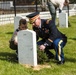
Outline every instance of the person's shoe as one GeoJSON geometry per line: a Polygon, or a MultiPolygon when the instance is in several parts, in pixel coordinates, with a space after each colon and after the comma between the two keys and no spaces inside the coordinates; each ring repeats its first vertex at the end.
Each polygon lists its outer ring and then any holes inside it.
{"type": "Polygon", "coordinates": [[[18,61],[18,57],[16,55],[16,61],[18,61]]]}
{"type": "Polygon", "coordinates": [[[50,54],[49,56],[48,54],[48,59],[50,59],[54,58],[54,54],[50,54]]]}
{"type": "Polygon", "coordinates": [[[61,61],[58,61],[57,64],[60,65],[65,63],[65,60],[61,61]]]}
{"type": "Polygon", "coordinates": [[[18,51],[16,49],[16,59],[18,62],[18,51]]]}
{"type": "Polygon", "coordinates": [[[54,54],[51,52],[47,50],[45,50],[46,56],[47,54],[48,59],[54,58],[54,54]]]}
{"type": "Polygon", "coordinates": [[[49,59],[55,58],[54,57],[53,53],[52,55],[49,55],[48,58],[49,59]]]}

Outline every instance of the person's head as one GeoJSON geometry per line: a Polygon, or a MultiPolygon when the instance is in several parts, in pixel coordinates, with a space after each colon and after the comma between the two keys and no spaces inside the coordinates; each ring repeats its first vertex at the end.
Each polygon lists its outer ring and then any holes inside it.
{"type": "Polygon", "coordinates": [[[68,6],[69,4],[69,0],[65,0],[64,5],[64,6],[68,6]]]}
{"type": "Polygon", "coordinates": [[[19,24],[19,28],[20,30],[24,30],[27,29],[27,23],[26,19],[20,19],[19,24]]]}
{"type": "Polygon", "coordinates": [[[27,17],[28,17],[30,22],[33,26],[38,27],[40,26],[41,20],[39,14],[39,12],[35,12],[26,16],[27,17]]]}

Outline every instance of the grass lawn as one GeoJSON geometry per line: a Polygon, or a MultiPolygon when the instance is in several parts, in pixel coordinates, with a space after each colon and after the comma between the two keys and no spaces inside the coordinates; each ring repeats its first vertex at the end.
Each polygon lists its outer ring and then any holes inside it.
{"type": "MultiPolygon", "coordinates": [[[[72,16],[74,17],[69,17],[69,22],[71,26],[68,28],[60,28],[58,27],[59,30],[67,35],[68,39],[67,45],[64,47],[65,61],[66,61],[64,65],[58,65],[56,64],[54,59],[51,59],[50,62],[47,63],[52,67],[50,68],[44,68],[38,71],[34,70],[31,68],[26,68],[26,67],[19,64],[15,59],[16,55],[15,56],[15,51],[11,50],[9,47],[9,39],[11,38],[14,28],[13,24],[9,25],[11,24],[0,26],[0,75],[76,75],[76,16],[72,16]]],[[[29,27],[31,30],[30,26],[29,24],[29,27]]]]}

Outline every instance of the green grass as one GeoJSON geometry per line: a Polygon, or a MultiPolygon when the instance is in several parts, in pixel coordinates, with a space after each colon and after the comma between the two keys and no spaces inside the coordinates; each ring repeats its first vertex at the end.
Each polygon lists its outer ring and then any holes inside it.
{"type": "MultiPolygon", "coordinates": [[[[47,63],[52,67],[50,68],[45,68],[38,71],[35,71],[31,68],[26,68],[26,67],[19,64],[15,59],[16,55],[15,56],[15,51],[11,50],[9,47],[9,39],[11,38],[14,28],[13,24],[9,25],[11,24],[0,26],[0,75],[76,75],[76,16],[72,16],[74,17],[69,17],[69,22],[71,26],[68,28],[60,28],[58,27],[59,30],[67,35],[68,39],[68,40],[67,44],[64,48],[65,59],[66,61],[64,65],[58,65],[56,64],[54,59],[51,59],[50,62],[47,63]]],[[[29,25],[30,30],[31,28],[30,26],[32,25],[29,25]]]]}

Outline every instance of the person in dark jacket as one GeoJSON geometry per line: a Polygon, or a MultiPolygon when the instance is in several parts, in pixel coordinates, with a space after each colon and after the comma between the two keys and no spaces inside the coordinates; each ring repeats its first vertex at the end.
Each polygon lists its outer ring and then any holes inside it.
{"type": "Polygon", "coordinates": [[[53,20],[49,20],[41,19],[39,15],[39,12],[36,12],[32,13],[26,16],[27,17],[28,17],[30,22],[32,25],[33,29],[36,33],[37,37],[37,41],[39,38],[43,38],[37,42],[37,44],[40,50],[44,51],[50,59],[51,55],[53,54],[50,52],[50,49],[55,49],[56,55],[56,60],[58,60],[57,63],[60,64],[64,64],[65,60],[64,57],[63,48],[67,42],[67,36],[66,38],[65,34],[61,33],[57,28],[54,21],[53,20]]]}

